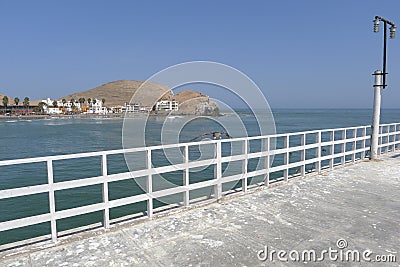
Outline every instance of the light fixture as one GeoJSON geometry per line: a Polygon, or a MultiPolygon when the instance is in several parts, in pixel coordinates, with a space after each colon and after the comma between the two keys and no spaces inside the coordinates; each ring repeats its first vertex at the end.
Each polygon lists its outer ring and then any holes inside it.
{"type": "Polygon", "coordinates": [[[374,32],[379,32],[380,20],[378,17],[375,17],[375,20],[373,20],[374,24],[374,32]]]}
{"type": "Polygon", "coordinates": [[[386,69],[386,56],[387,36],[387,30],[388,24],[390,27],[390,39],[396,38],[395,37],[396,25],[392,22],[386,19],[376,15],[373,21],[374,23],[374,32],[379,32],[380,22],[383,22],[383,70],[382,74],[383,78],[383,85],[382,83],[383,90],[386,86],[386,74],[387,76],[386,69]]]}
{"type": "Polygon", "coordinates": [[[390,37],[391,39],[395,38],[395,36],[396,26],[392,25],[390,28],[390,37]]]}

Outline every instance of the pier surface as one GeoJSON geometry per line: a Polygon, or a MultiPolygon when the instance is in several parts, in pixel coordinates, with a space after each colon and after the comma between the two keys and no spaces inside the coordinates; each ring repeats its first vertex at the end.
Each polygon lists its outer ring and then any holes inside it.
{"type": "Polygon", "coordinates": [[[141,223],[118,225],[107,231],[99,230],[60,239],[59,244],[46,243],[0,252],[0,266],[292,266],[296,264],[311,266],[400,266],[400,156],[396,154],[384,157],[379,161],[365,161],[328,172],[303,178],[295,178],[286,183],[256,190],[245,194],[240,193],[211,204],[179,210],[141,223]],[[367,259],[375,260],[376,256],[395,257],[396,263],[367,263],[361,258],[359,262],[341,259],[339,252],[349,250],[363,252],[367,250],[367,259]],[[295,262],[288,257],[296,258],[295,250],[300,253],[312,250],[316,251],[317,257],[321,257],[321,251],[330,249],[338,251],[338,258],[324,254],[324,260],[317,262],[310,260],[295,262]],[[279,260],[276,253],[266,259],[266,246],[269,252],[282,250],[288,253],[280,258],[288,260],[279,260]],[[337,245],[342,246],[348,246],[340,250],[337,245]]]}

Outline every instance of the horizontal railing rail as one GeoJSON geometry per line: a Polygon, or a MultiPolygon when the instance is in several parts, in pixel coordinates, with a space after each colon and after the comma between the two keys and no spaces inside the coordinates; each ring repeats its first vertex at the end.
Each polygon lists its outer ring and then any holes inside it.
{"type": "MultiPolygon", "coordinates": [[[[115,220],[110,220],[110,210],[117,207],[142,202],[147,202],[146,216],[152,218],[154,211],[154,199],[178,194],[182,194],[181,206],[188,206],[195,200],[190,198],[190,194],[195,190],[213,187],[213,198],[218,199],[233,190],[223,190],[223,185],[230,182],[241,182],[241,191],[247,191],[250,184],[249,179],[258,176],[262,176],[261,184],[266,186],[275,181],[288,181],[291,177],[304,176],[309,172],[318,172],[362,160],[368,156],[371,130],[370,126],[318,130],[261,136],[257,136],[162,145],[145,147],[41,157],[0,161],[0,167],[33,163],[45,163],[47,172],[47,183],[0,190],[0,200],[46,193],[48,197],[47,213],[9,220],[0,222],[0,235],[9,230],[45,223],[50,223],[50,235],[43,236],[43,240],[50,237],[55,242],[61,233],[57,230],[57,222],[62,219],[95,212],[102,211],[103,217],[101,224],[107,229],[115,220]],[[64,181],[55,181],[53,172],[54,162],[71,159],[89,158],[98,156],[101,161],[101,175],[86,178],[64,181]],[[93,185],[101,185],[102,202],[61,210],[56,210],[56,192],[77,188],[81,188],[93,185]],[[142,152],[146,154],[145,162],[146,167],[126,172],[114,173],[108,173],[108,157],[113,155],[142,152]],[[139,178],[144,176],[146,180],[146,191],[135,195],[113,199],[109,198],[109,184],[113,182],[139,178]],[[152,159],[152,152],[156,150],[174,149],[181,149],[183,162],[164,166],[154,166],[152,159]],[[170,173],[176,171],[183,171],[182,185],[153,191],[153,185],[158,181],[153,179],[158,174],[170,173]],[[203,145],[212,145],[215,156],[209,159],[190,160],[189,148],[196,147],[203,145]],[[202,181],[190,182],[191,169],[210,166],[214,168],[213,179],[202,181]],[[224,176],[223,165],[232,162],[242,162],[241,172],[224,176]],[[231,144],[235,143],[241,145],[241,154],[223,153],[222,144],[231,144]],[[260,168],[249,170],[250,160],[257,160],[262,163],[260,168]],[[259,150],[254,152],[250,149],[252,142],[259,141],[259,150]],[[271,176],[278,173],[276,177],[271,176]]],[[[379,146],[379,154],[398,150],[400,142],[400,123],[380,125],[379,146]]],[[[6,249],[20,243],[0,245],[0,249],[6,249]]],[[[24,244],[30,240],[22,240],[24,244]]]]}

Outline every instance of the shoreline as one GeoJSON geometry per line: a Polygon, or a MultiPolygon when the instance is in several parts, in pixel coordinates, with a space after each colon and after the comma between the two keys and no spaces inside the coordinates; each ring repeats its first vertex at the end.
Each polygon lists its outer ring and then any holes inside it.
{"type": "Polygon", "coordinates": [[[105,115],[93,114],[77,114],[73,115],[14,115],[8,116],[0,115],[0,121],[3,120],[27,120],[38,119],[65,118],[119,118],[117,117],[123,118],[125,114],[109,114],[105,115]]]}
{"type": "MultiPolygon", "coordinates": [[[[177,117],[184,116],[195,116],[197,115],[181,114],[172,114],[160,113],[156,114],[152,113],[146,114],[148,113],[130,113],[127,117],[125,113],[119,113],[115,114],[109,114],[105,115],[95,114],[84,114],[66,115],[62,114],[54,115],[26,115],[0,115],[0,121],[9,120],[29,120],[50,119],[55,118],[59,119],[64,118],[71,118],[69,119],[76,118],[125,118],[125,117],[129,118],[141,116],[158,117],[179,116],[177,117]]],[[[224,114],[219,114],[218,117],[224,114]]],[[[207,116],[206,114],[202,116],[207,116]]]]}

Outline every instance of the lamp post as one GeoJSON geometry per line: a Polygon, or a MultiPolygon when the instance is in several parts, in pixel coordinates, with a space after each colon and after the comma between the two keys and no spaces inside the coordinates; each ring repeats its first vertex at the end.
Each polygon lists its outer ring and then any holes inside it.
{"type": "Polygon", "coordinates": [[[380,22],[382,21],[384,24],[384,28],[383,59],[383,72],[379,70],[375,71],[373,75],[375,75],[374,94],[373,119],[372,121],[371,132],[370,159],[377,159],[378,155],[379,137],[380,116],[381,102],[381,95],[382,91],[386,86],[386,58],[387,36],[387,25],[390,24],[390,37],[392,40],[395,36],[396,27],[394,23],[379,16],[375,16],[374,23],[374,32],[379,32],[380,22]]]}

